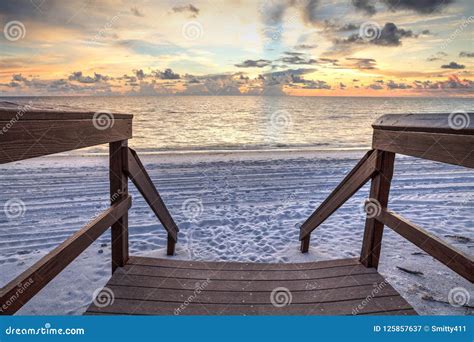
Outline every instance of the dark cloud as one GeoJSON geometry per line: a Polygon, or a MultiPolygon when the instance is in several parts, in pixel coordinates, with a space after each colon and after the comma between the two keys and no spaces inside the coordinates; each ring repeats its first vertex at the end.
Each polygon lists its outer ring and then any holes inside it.
{"type": "Polygon", "coordinates": [[[349,65],[345,65],[352,68],[364,70],[368,70],[377,69],[376,66],[376,60],[371,58],[355,58],[349,57],[345,60],[349,61],[349,65]]]}
{"type": "Polygon", "coordinates": [[[191,17],[196,18],[200,11],[198,8],[191,4],[187,4],[189,5],[177,6],[176,6],[172,8],[173,12],[178,13],[189,13],[191,17]]]}
{"type": "Polygon", "coordinates": [[[393,23],[386,23],[383,28],[379,30],[374,28],[372,32],[368,33],[371,36],[366,38],[360,36],[360,33],[355,33],[344,39],[337,39],[333,42],[337,45],[352,44],[371,44],[383,46],[397,46],[401,45],[401,38],[416,38],[412,31],[399,28],[393,23]]]}
{"type": "Polygon", "coordinates": [[[180,79],[180,75],[176,73],[175,74],[172,70],[168,68],[163,71],[156,70],[151,73],[156,77],[154,78],[165,80],[173,80],[180,79]]]}
{"type": "Polygon", "coordinates": [[[418,13],[423,14],[428,14],[441,11],[445,7],[455,2],[452,0],[383,0],[386,5],[393,11],[404,10],[412,10],[418,13]]]}
{"type": "Polygon", "coordinates": [[[317,63],[316,59],[301,57],[305,55],[303,53],[293,52],[285,52],[286,56],[281,58],[280,61],[281,61],[288,64],[303,65],[310,65],[315,64],[317,63]]]}
{"type": "Polygon", "coordinates": [[[83,75],[82,71],[76,71],[78,72],[73,72],[68,78],[69,81],[75,81],[81,83],[96,83],[100,82],[107,81],[111,78],[110,77],[102,75],[103,74],[94,73],[94,77],[90,76],[83,75]]]}
{"type": "Polygon", "coordinates": [[[397,83],[392,80],[389,80],[386,85],[388,89],[392,90],[393,89],[408,89],[412,88],[412,86],[404,83],[397,83]]]}
{"type": "Polygon", "coordinates": [[[317,45],[307,44],[299,44],[294,47],[294,48],[298,50],[308,50],[313,49],[317,47],[317,45]]]}
{"type": "Polygon", "coordinates": [[[235,64],[236,67],[243,68],[247,68],[251,67],[262,68],[271,65],[272,62],[269,60],[264,59],[261,59],[257,60],[245,60],[244,62],[237,64],[235,64]]]}
{"type": "Polygon", "coordinates": [[[445,57],[449,55],[448,54],[444,52],[440,51],[442,52],[437,52],[437,53],[427,58],[427,61],[431,61],[429,62],[435,61],[442,60],[444,56],[445,57]]]}
{"type": "Polygon", "coordinates": [[[133,15],[139,17],[144,17],[145,15],[136,7],[132,7],[130,10],[133,15]]]}
{"type": "Polygon", "coordinates": [[[141,69],[139,70],[134,70],[136,76],[138,80],[143,80],[146,76],[143,70],[141,69]]]}
{"type": "Polygon", "coordinates": [[[459,53],[459,57],[466,58],[474,58],[474,52],[469,52],[463,51],[459,53]]]}
{"type": "Polygon", "coordinates": [[[373,90],[382,90],[383,88],[383,86],[379,84],[375,83],[372,83],[374,84],[370,84],[370,85],[366,87],[373,90]]]}
{"type": "Polygon", "coordinates": [[[370,15],[370,16],[376,13],[376,9],[375,6],[374,1],[370,0],[352,0],[352,3],[356,9],[365,13],[366,14],[370,15]]]}
{"type": "Polygon", "coordinates": [[[465,67],[465,65],[459,64],[458,63],[453,61],[448,64],[442,65],[441,68],[446,69],[464,69],[465,67]]]}

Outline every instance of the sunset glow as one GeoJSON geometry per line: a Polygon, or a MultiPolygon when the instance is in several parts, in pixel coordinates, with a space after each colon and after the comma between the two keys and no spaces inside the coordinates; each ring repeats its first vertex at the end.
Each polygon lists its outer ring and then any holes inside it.
{"type": "Polygon", "coordinates": [[[473,42],[474,4],[471,0],[432,0],[428,1],[394,0],[348,0],[320,1],[308,0],[218,1],[214,0],[184,1],[55,1],[2,1],[0,5],[0,21],[2,28],[0,58],[0,96],[25,95],[258,95],[349,96],[474,96],[474,46],[473,42]]]}

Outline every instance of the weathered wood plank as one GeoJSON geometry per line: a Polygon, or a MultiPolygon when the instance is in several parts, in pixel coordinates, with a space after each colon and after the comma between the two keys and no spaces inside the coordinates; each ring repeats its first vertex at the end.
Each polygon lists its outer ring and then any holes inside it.
{"type": "Polygon", "coordinates": [[[474,263],[473,259],[464,253],[452,247],[442,240],[400,216],[384,208],[376,219],[384,224],[432,256],[450,268],[454,271],[468,280],[474,283],[474,263]]]}
{"type": "Polygon", "coordinates": [[[174,252],[174,245],[177,240],[177,235],[179,230],[152,181],[146,170],[137,155],[135,151],[129,148],[128,151],[128,162],[126,166],[125,171],[145,199],[148,204],[169,234],[168,244],[168,248],[167,250],[169,256],[171,252],[174,252]]]}
{"type": "Polygon", "coordinates": [[[25,304],[79,255],[89,246],[115,222],[127,212],[131,205],[131,197],[127,197],[120,202],[115,204],[110,208],[101,213],[92,221],[86,225],[57,247],[13,280],[0,290],[0,314],[13,314],[25,304]],[[22,285],[27,283],[30,284],[26,288],[22,285]]]}
{"type": "Polygon", "coordinates": [[[126,120],[133,120],[133,114],[102,112],[74,111],[49,110],[37,108],[26,104],[23,105],[17,105],[15,108],[9,109],[0,108],[0,122],[8,122],[20,120],[25,121],[48,120],[58,121],[67,120],[92,120],[100,114],[103,113],[113,116],[114,119],[119,120],[123,119],[126,120]]]}
{"type": "MultiPolygon", "coordinates": [[[[376,211],[387,207],[388,204],[391,181],[393,176],[394,166],[395,154],[391,152],[380,152],[377,163],[377,167],[379,171],[372,180],[369,198],[368,208],[376,211]]],[[[363,243],[361,251],[361,263],[368,267],[378,268],[381,248],[384,225],[378,221],[371,215],[367,215],[366,219],[363,243]]]]}
{"type": "Polygon", "coordinates": [[[432,160],[465,167],[474,168],[474,135],[446,134],[440,133],[396,131],[388,130],[374,129],[372,147],[376,149],[432,160]]]}
{"type": "MultiPolygon", "coordinates": [[[[192,303],[182,307],[182,303],[173,303],[133,300],[119,299],[115,299],[114,304],[109,306],[101,307],[91,307],[90,311],[95,312],[104,312],[145,315],[171,315],[175,314],[184,315],[286,315],[352,315],[354,311],[361,303],[361,299],[324,303],[298,304],[292,304],[282,307],[278,307],[271,305],[210,304],[202,305],[198,303],[192,303]]],[[[387,296],[385,297],[378,297],[371,300],[356,313],[360,314],[396,310],[412,309],[410,305],[400,296],[387,296]]]]}
{"type": "Polygon", "coordinates": [[[463,134],[474,135],[474,113],[460,112],[450,114],[444,113],[436,114],[432,113],[420,114],[387,114],[377,118],[372,127],[376,129],[392,130],[418,132],[448,133],[449,134],[463,134]]]}
{"type": "MultiPolygon", "coordinates": [[[[300,230],[300,240],[304,239],[316,228],[341,206],[356,192],[377,172],[376,166],[378,155],[376,151],[371,150],[367,153],[327,198],[303,224],[300,230]]],[[[308,252],[304,247],[310,244],[308,243],[303,246],[302,252],[308,252]]]]}
{"type": "MultiPolygon", "coordinates": [[[[343,276],[326,278],[299,280],[256,281],[242,280],[215,280],[210,282],[205,290],[212,291],[268,291],[269,288],[273,289],[282,286],[287,288],[292,291],[298,291],[312,289],[327,289],[348,286],[366,285],[385,281],[376,271],[371,273],[355,274],[348,276],[343,276]]],[[[131,286],[135,286],[151,288],[160,288],[177,289],[194,290],[196,287],[196,283],[200,280],[192,279],[179,279],[172,277],[152,277],[145,275],[130,275],[120,274],[116,272],[109,281],[108,285],[131,286]]]]}
{"type": "MultiPolygon", "coordinates": [[[[110,143],[109,148],[109,170],[110,192],[110,197],[111,205],[119,202],[128,197],[128,180],[127,176],[123,170],[126,166],[127,160],[128,141],[126,140],[110,143]]],[[[121,267],[125,265],[129,258],[129,245],[128,218],[128,210],[111,226],[111,262],[112,272],[114,272],[117,267],[121,267]]]]}
{"type": "Polygon", "coordinates": [[[316,279],[329,277],[346,276],[353,274],[375,273],[374,269],[368,268],[360,264],[359,265],[307,270],[289,270],[276,272],[274,271],[261,271],[257,272],[251,271],[237,271],[215,270],[201,270],[179,269],[170,269],[155,267],[136,265],[127,265],[121,269],[116,271],[117,274],[136,275],[146,275],[152,277],[170,277],[182,279],[191,279],[202,280],[206,279],[221,280],[248,280],[255,281],[278,280],[316,279]]]}
{"type": "MultiPolygon", "coordinates": [[[[373,298],[384,296],[394,296],[399,295],[397,291],[387,283],[379,283],[359,286],[330,289],[297,291],[291,291],[292,299],[292,303],[296,304],[309,303],[320,303],[359,299],[364,300],[368,294],[373,293],[373,298]]],[[[195,291],[188,290],[166,289],[154,289],[138,287],[109,286],[108,288],[112,290],[115,299],[125,299],[145,301],[171,302],[180,303],[195,295],[195,291]]],[[[245,304],[249,305],[266,304],[271,304],[271,287],[265,292],[258,292],[244,291],[240,292],[218,291],[206,291],[205,286],[202,286],[202,291],[195,297],[194,302],[204,304],[245,304]]]]}
{"type": "Polygon", "coordinates": [[[213,270],[223,270],[230,271],[234,270],[239,271],[267,271],[304,270],[308,270],[334,267],[345,266],[351,266],[360,264],[358,258],[327,260],[314,262],[292,263],[259,263],[237,262],[231,262],[194,261],[171,259],[143,257],[137,256],[131,256],[128,262],[128,265],[138,265],[159,267],[163,268],[184,269],[213,270]]]}
{"type": "Polygon", "coordinates": [[[0,164],[36,157],[112,142],[128,139],[132,137],[132,119],[116,119],[113,125],[99,130],[96,123],[91,120],[20,120],[10,125],[8,122],[0,122],[0,164]]]}

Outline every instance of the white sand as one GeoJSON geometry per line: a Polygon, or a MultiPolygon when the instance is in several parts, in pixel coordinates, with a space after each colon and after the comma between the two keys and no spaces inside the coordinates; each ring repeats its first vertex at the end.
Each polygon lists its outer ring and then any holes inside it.
{"type": "MultiPolygon", "coordinates": [[[[272,262],[306,261],[359,256],[364,223],[362,204],[368,193],[367,185],[313,234],[310,253],[303,256],[298,250],[298,226],[310,215],[354,165],[364,152],[265,152],[163,155],[146,155],[142,159],[181,230],[175,258],[185,259],[272,262]]],[[[0,166],[1,205],[12,198],[19,198],[26,204],[26,211],[22,217],[10,220],[0,211],[0,284],[5,284],[64,240],[96,214],[108,206],[107,158],[101,157],[46,157],[28,161],[0,166]]],[[[390,208],[472,255],[474,246],[474,175],[472,170],[420,160],[397,156],[390,208]],[[463,236],[471,240],[462,242],[445,235],[463,236]]],[[[456,308],[451,305],[423,300],[424,294],[446,302],[449,290],[457,286],[469,290],[473,306],[474,292],[472,284],[429,256],[417,253],[422,251],[386,228],[383,241],[380,271],[401,294],[422,314],[473,314],[472,308],[456,308]],[[413,275],[399,270],[397,266],[424,273],[413,275]]],[[[106,233],[21,310],[20,314],[81,314],[90,302],[93,291],[104,285],[110,276],[110,232],[106,233]]],[[[130,185],[133,201],[130,218],[130,253],[164,257],[166,234],[135,188],[130,185]]]]}

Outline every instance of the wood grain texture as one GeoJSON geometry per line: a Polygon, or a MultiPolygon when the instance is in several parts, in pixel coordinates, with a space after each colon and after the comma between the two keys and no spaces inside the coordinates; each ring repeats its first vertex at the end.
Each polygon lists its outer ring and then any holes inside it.
{"type": "Polygon", "coordinates": [[[411,132],[425,132],[442,133],[455,134],[474,135],[474,113],[460,112],[455,112],[451,114],[445,113],[403,114],[387,114],[377,118],[372,127],[376,129],[393,130],[411,132]]]}
{"type": "Polygon", "coordinates": [[[468,280],[474,283],[474,263],[473,259],[464,253],[456,249],[437,237],[400,216],[384,208],[378,217],[375,218],[390,228],[441,262],[454,271],[468,280]]]}
{"type": "Polygon", "coordinates": [[[459,166],[474,168],[474,135],[448,134],[441,133],[411,132],[387,130],[375,129],[373,135],[373,142],[372,147],[376,149],[436,161],[442,162],[459,166]]]}
{"type": "Polygon", "coordinates": [[[131,198],[129,196],[100,214],[92,221],[86,225],[57,247],[13,280],[0,290],[0,315],[13,314],[27,302],[45,286],[89,246],[115,222],[127,212],[131,205],[131,198]],[[28,284],[27,288],[24,284],[28,284]]]}
{"type": "MultiPolygon", "coordinates": [[[[390,188],[394,170],[395,153],[389,152],[377,151],[378,157],[377,164],[377,168],[379,171],[373,178],[371,182],[371,188],[369,196],[369,205],[376,211],[387,207],[389,198],[390,188]]],[[[368,267],[378,268],[380,256],[383,232],[384,225],[373,217],[366,216],[366,221],[360,259],[362,264],[368,267]]]]}
{"type": "Polygon", "coordinates": [[[70,120],[27,120],[23,119],[11,124],[7,121],[0,121],[0,164],[68,151],[132,138],[132,120],[131,119],[114,119],[113,126],[102,129],[97,129],[97,124],[92,120],[78,119],[70,120]]]}
{"type": "Polygon", "coordinates": [[[126,166],[125,171],[133,183],[140,192],[148,204],[169,234],[167,253],[174,253],[174,245],[177,240],[178,232],[179,230],[177,226],[163,201],[158,191],[154,185],[150,177],[135,151],[129,148],[128,149],[128,162],[126,166]]]}
{"type": "Polygon", "coordinates": [[[294,264],[265,264],[213,262],[212,263],[138,257],[133,257],[125,267],[117,270],[106,286],[114,292],[114,302],[110,305],[102,308],[92,304],[85,314],[197,315],[338,315],[395,313],[399,314],[417,314],[413,309],[383,277],[372,268],[366,268],[353,259],[346,259],[294,264]],[[286,293],[288,304],[281,307],[274,306],[276,296],[271,293],[278,289],[286,293]]]}
{"type": "MultiPolygon", "coordinates": [[[[326,199],[302,225],[300,229],[300,240],[304,240],[308,235],[322,223],[341,206],[374,175],[377,171],[376,165],[377,161],[377,153],[372,150],[366,154],[326,199]]],[[[302,244],[302,252],[307,252],[307,249],[303,248],[309,245],[309,241],[306,243],[302,244]]]]}

